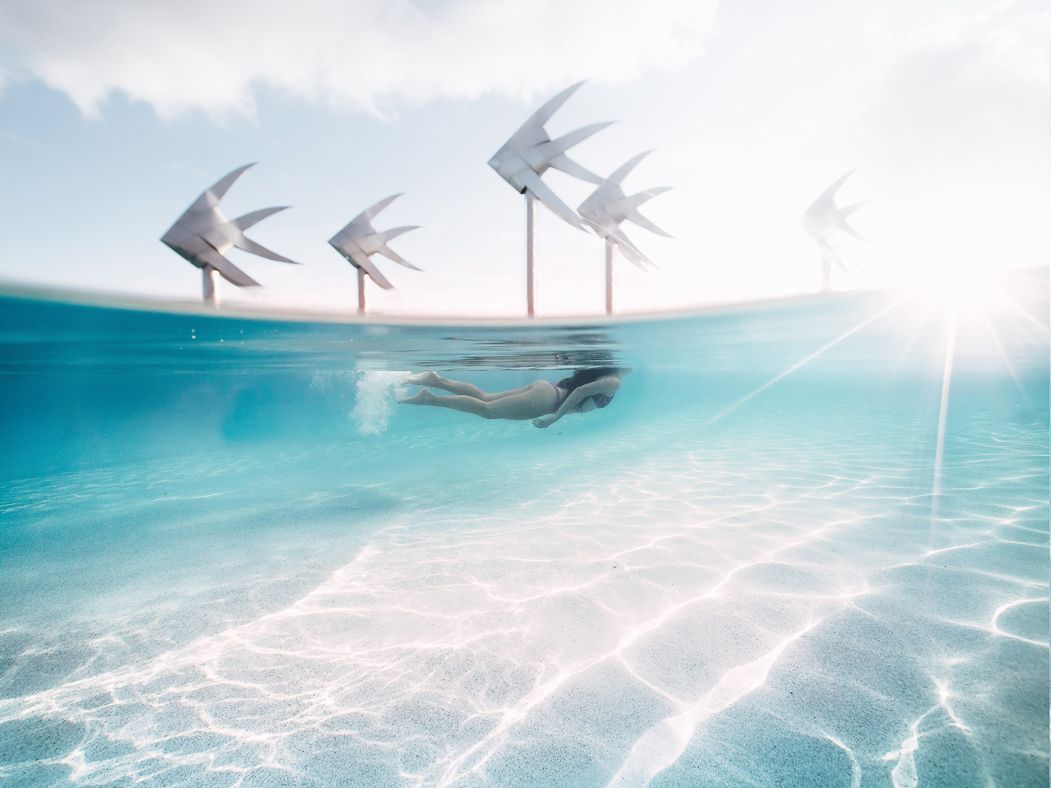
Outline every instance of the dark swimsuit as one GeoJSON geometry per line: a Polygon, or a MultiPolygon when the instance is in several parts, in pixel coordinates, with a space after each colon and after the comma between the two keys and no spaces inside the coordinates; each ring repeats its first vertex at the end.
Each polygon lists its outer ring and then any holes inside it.
{"type": "MultiPolygon", "coordinates": [[[[597,408],[603,408],[607,406],[612,399],[609,395],[602,393],[598,393],[586,398],[578,405],[577,410],[582,406],[584,401],[591,399],[597,408]]],[[[554,385],[557,394],[556,401],[551,413],[556,413],[569,396],[570,392],[560,386],[554,385]]]]}
{"type": "Polygon", "coordinates": [[[612,398],[611,396],[603,393],[598,393],[590,397],[599,409],[606,407],[608,405],[612,398]]]}
{"type": "Polygon", "coordinates": [[[561,387],[553,384],[556,392],[556,401],[552,410],[551,413],[557,413],[568,396],[569,392],[561,387]]]}

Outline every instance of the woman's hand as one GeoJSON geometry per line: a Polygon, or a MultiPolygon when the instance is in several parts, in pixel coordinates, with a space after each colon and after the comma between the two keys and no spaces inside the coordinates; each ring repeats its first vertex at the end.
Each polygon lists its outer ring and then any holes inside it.
{"type": "Polygon", "coordinates": [[[557,421],[557,417],[553,414],[546,414],[546,415],[533,419],[532,422],[536,428],[546,428],[557,421]]]}

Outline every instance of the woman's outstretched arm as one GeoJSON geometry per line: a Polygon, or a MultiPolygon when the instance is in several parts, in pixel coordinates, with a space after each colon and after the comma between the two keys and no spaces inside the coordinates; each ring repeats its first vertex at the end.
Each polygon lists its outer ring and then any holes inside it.
{"type": "Polygon", "coordinates": [[[619,379],[609,376],[581,386],[572,391],[556,412],[533,419],[533,424],[539,428],[545,428],[556,422],[564,415],[575,411],[585,399],[596,394],[605,394],[611,397],[619,388],[619,379]]]}

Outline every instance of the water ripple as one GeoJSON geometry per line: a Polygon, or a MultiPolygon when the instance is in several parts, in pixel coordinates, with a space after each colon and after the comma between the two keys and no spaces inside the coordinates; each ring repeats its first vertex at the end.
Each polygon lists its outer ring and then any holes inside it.
{"type": "MultiPolygon", "coordinates": [[[[751,445],[731,428],[698,439],[690,425],[669,422],[648,437],[661,451],[639,453],[639,439],[613,432],[588,450],[605,460],[606,475],[555,473],[535,498],[499,491],[472,510],[418,499],[410,509],[385,511],[351,559],[291,599],[220,618],[233,602],[224,597],[206,627],[164,643],[157,627],[129,615],[78,641],[13,627],[0,632],[7,677],[50,655],[64,665],[0,699],[0,778],[103,784],[126,779],[222,785],[522,785],[1022,784],[1047,778],[1047,468],[1037,434],[1003,427],[969,430],[966,450],[947,444],[936,522],[905,424],[852,434],[848,446],[832,431],[802,442],[788,430],[751,445]]],[[[47,499],[26,494],[19,505],[47,511],[47,499]]],[[[534,481],[548,471],[518,467],[507,472],[534,481]]],[[[174,597],[168,621],[195,608],[174,597]]],[[[252,595],[243,583],[229,594],[252,595]]]]}

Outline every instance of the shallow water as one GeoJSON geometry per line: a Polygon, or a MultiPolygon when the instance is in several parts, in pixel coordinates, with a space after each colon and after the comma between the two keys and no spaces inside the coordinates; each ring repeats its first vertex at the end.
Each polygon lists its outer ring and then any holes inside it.
{"type": "Polygon", "coordinates": [[[978,298],[949,299],[914,291],[849,294],[640,322],[520,326],[379,326],[137,311],[9,297],[0,301],[0,422],[7,447],[0,461],[0,778],[7,784],[150,782],[193,785],[1046,785],[1048,780],[1048,287],[1046,270],[1012,274],[978,298]],[[634,368],[608,409],[564,419],[548,429],[393,403],[402,371],[432,368],[495,390],[608,362],[634,368]]]}

